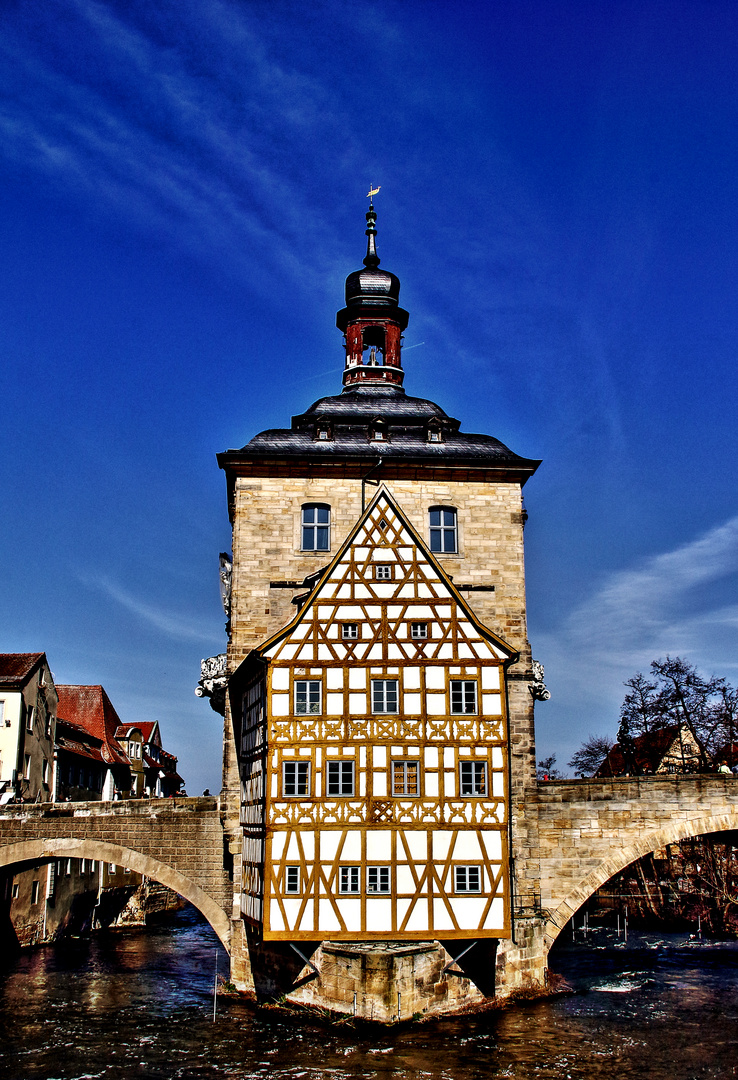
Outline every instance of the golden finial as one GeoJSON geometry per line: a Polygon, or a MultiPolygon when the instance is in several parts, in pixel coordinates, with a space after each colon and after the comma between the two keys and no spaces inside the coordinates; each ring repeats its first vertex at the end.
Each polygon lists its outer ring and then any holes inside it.
{"type": "Polygon", "coordinates": [[[381,190],[381,186],[377,186],[376,188],[372,188],[370,185],[370,190],[367,195],[367,197],[371,199],[371,198],[381,190]]]}

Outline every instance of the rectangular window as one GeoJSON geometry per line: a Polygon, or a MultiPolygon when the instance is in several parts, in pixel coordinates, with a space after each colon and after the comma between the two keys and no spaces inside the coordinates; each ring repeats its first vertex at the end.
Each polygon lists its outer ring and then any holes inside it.
{"type": "Polygon", "coordinates": [[[34,723],[34,711],[35,711],[33,706],[29,706],[27,710],[26,725],[28,732],[32,732],[34,723]]]}
{"type": "Polygon", "coordinates": [[[304,797],[309,795],[309,774],[310,766],[308,761],[289,761],[283,763],[283,797],[304,797]]]}
{"type": "Polygon", "coordinates": [[[117,864],[109,864],[109,873],[112,874],[116,874],[117,872],[117,864]]]}
{"type": "Polygon", "coordinates": [[[302,549],[306,551],[328,551],[330,547],[330,510],[329,506],[313,505],[307,505],[302,508],[302,549]]]}
{"type": "Polygon", "coordinates": [[[398,680],[394,679],[386,679],[384,680],[372,680],[372,709],[373,713],[398,713],[398,680]]]}
{"type": "Polygon", "coordinates": [[[42,764],[42,781],[45,786],[48,786],[49,770],[49,762],[45,759],[42,764]]]}
{"type": "Polygon", "coordinates": [[[31,905],[37,905],[39,898],[39,881],[35,879],[32,883],[31,894],[31,905]]]}
{"type": "Polygon", "coordinates": [[[474,865],[468,866],[456,866],[454,869],[454,884],[456,893],[477,893],[481,892],[481,867],[474,865]]]}
{"type": "Polygon", "coordinates": [[[19,899],[19,883],[14,883],[12,887],[12,899],[19,899]]]}
{"type": "Polygon", "coordinates": [[[355,791],[354,778],[354,761],[340,760],[342,761],[329,761],[327,765],[327,788],[326,795],[331,796],[353,796],[355,791]]]}
{"type": "Polygon", "coordinates": [[[358,638],[358,623],[343,623],[341,629],[341,635],[343,640],[353,640],[358,638]]]}
{"type": "Polygon", "coordinates": [[[27,753],[24,757],[24,779],[29,780],[31,772],[31,755],[27,753]]]}
{"type": "Polygon", "coordinates": [[[91,873],[95,873],[97,869],[97,864],[96,860],[90,860],[90,871],[91,873]]]}
{"type": "Polygon", "coordinates": [[[0,698],[0,724],[4,724],[5,714],[5,700],[0,698]]]}
{"type": "Polygon", "coordinates": [[[87,873],[87,860],[82,858],[81,862],[80,873],[83,875],[87,873]]]}
{"type": "Polygon", "coordinates": [[[300,894],[300,866],[292,866],[287,866],[285,872],[285,893],[300,894]]]}
{"type": "Polygon", "coordinates": [[[460,792],[462,796],[485,796],[487,792],[487,766],[486,762],[466,761],[460,764],[460,792]]]}
{"type": "Polygon", "coordinates": [[[451,680],[451,714],[477,714],[477,684],[475,680],[451,680]]]}
{"type": "Polygon", "coordinates": [[[431,551],[435,553],[456,553],[458,549],[457,542],[457,520],[456,509],[449,507],[437,507],[429,510],[430,540],[431,551]]]}
{"type": "Polygon", "coordinates": [[[409,795],[414,796],[419,795],[419,762],[413,761],[400,760],[392,762],[392,795],[409,795]]]}
{"type": "Polygon", "coordinates": [[[367,868],[367,893],[390,893],[390,867],[386,866],[371,866],[367,868]]]}
{"type": "Polygon", "coordinates": [[[424,622],[413,622],[411,625],[411,639],[427,639],[428,635],[428,624],[424,622]]]}
{"type": "Polygon", "coordinates": [[[320,714],[321,710],[321,682],[318,680],[299,680],[295,682],[295,714],[300,715],[310,714],[315,715],[320,714]]]}
{"type": "Polygon", "coordinates": [[[71,876],[72,870],[72,860],[67,858],[66,863],[65,872],[66,876],[71,876]]]}
{"type": "Polygon", "coordinates": [[[339,868],[339,892],[343,894],[358,894],[360,891],[360,867],[356,866],[343,866],[339,868]]]}
{"type": "Polygon", "coordinates": [[[380,563],[374,565],[374,576],[375,580],[392,580],[393,565],[389,563],[380,563]]]}

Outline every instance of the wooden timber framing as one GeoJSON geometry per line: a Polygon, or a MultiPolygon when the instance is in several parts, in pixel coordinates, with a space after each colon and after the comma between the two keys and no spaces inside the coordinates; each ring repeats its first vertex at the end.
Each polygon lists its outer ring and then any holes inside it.
{"type": "Polygon", "coordinates": [[[244,831],[242,916],[266,940],[357,940],[506,937],[510,934],[508,735],[505,670],[518,654],[480,622],[386,489],[381,488],[314,586],[301,610],[290,623],[248,656],[231,680],[231,701],[241,772],[241,820],[244,831]],[[409,761],[417,778],[416,793],[396,792],[392,777],[409,761]],[[352,779],[343,795],[329,790],[330,764],[352,779]],[[391,708],[378,712],[375,684],[391,685],[391,708]]]}

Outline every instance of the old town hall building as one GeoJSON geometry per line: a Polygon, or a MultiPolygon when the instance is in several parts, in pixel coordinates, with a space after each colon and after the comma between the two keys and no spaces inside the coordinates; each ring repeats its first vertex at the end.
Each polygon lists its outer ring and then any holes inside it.
{"type": "Polygon", "coordinates": [[[332,948],[348,964],[366,948],[397,948],[397,942],[439,957],[434,974],[472,943],[502,945],[495,962],[523,963],[521,928],[536,899],[516,893],[516,873],[534,842],[517,810],[535,781],[533,722],[534,678],[526,632],[522,487],[538,466],[488,435],[468,434],[435,403],[405,393],[401,338],[410,316],[399,304],[400,281],[381,267],[376,250],[376,214],[369,206],[365,265],[346,279],[345,306],[336,315],[346,351],[342,393],[321,399],[292,419],[291,428],[262,431],[243,448],[218,455],[226,475],[233,537],[225,787],[232,850],[240,866],[242,927],[252,968],[269,949],[273,958],[290,946],[305,960],[323,943],[323,964],[332,948]]]}

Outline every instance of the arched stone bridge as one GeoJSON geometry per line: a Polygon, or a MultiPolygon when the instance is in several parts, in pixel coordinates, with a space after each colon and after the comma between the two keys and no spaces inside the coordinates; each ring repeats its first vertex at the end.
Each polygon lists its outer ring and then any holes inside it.
{"type": "Polygon", "coordinates": [[[719,775],[671,775],[593,780],[548,781],[539,784],[535,802],[538,813],[538,841],[541,881],[541,905],[545,915],[544,938],[546,951],[575,912],[601,885],[638,858],[685,838],[715,832],[738,829],[738,778],[719,775]]]}
{"type": "Polygon", "coordinates": [[[128,867],[169,887],[193,904],[209,922],[225,947],[229,950],[233,899],[233,881],[223,866],[229,863],[217,799],[191,798],[130,800],[118,802],[59,803],[4,806],[0,812],[0,868],[25,863],[30,864],[61,857],[90,858],[128,867]]]}

